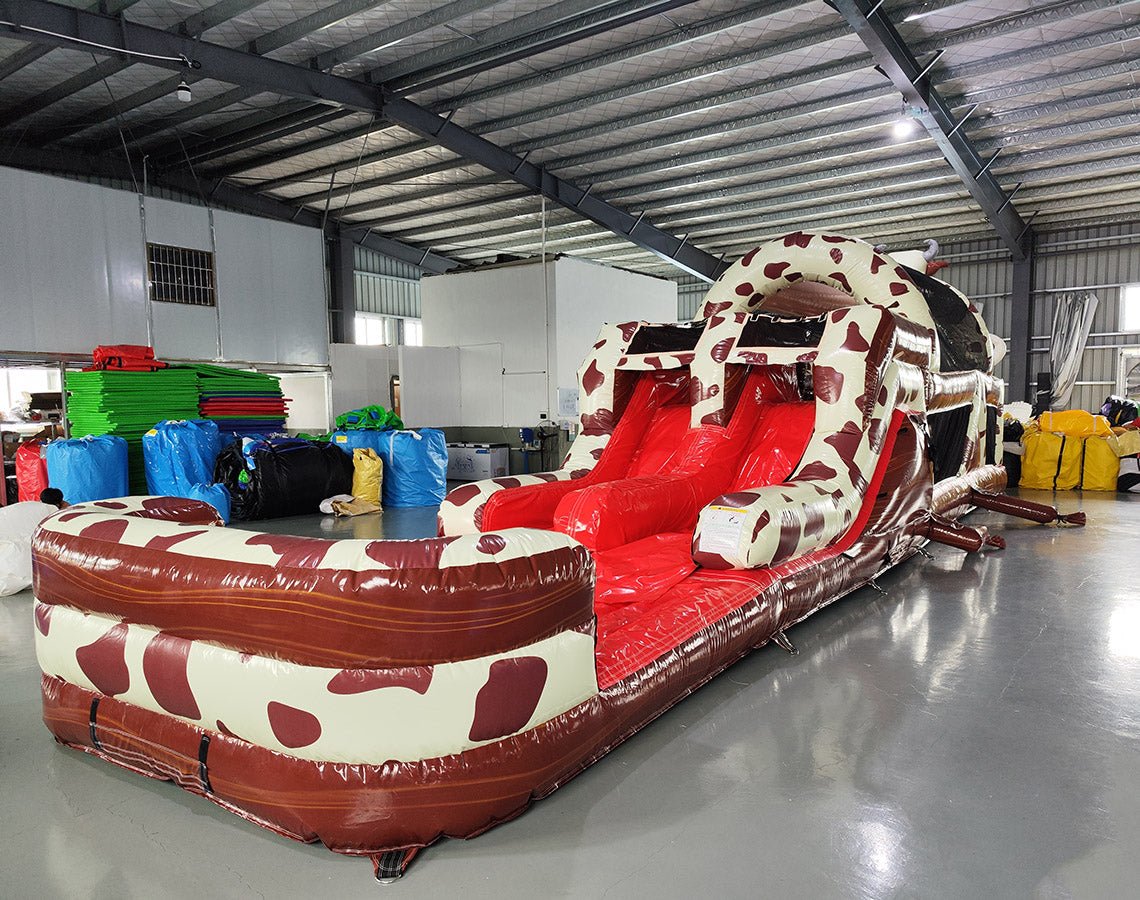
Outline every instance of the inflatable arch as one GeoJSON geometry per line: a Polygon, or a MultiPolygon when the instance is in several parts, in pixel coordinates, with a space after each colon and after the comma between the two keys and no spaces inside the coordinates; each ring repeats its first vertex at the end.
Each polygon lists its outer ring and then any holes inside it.
{"type": "Polygon", "coordinates": [[[581,433],[559,471],[494,479],[453,489],[440,509],[438,537],[415,541],[324,540],[223,529],[205,504],[169,498],[130,498],[75,506],[43,522],[34,542],[36,636],[46,724],[57,740],[137,772],[169,781],[281,834],[372,859],[379,877],[398,877],[418,850],[442,836],[469,837],[519,814],[715,675],[823,606],[862,587],[933,539],[974,551],[1002,540],[955,520],[975,505],[1047,522],[1083,520],[1000,494],[1006,476],[998,461],[1002,385],[987,368],[988,331],[958,296],[915,279],[890,258],[849,237],[796,233],[749,253],[711,290],[701,318],[685,324],[628,323],[606,326],[580,370],[581,433]],[[967,352],[986,367],[944,372],[938,364],[967,352]],[[797,298],[788,291],[797,276],[827,289],[797,298]]]}

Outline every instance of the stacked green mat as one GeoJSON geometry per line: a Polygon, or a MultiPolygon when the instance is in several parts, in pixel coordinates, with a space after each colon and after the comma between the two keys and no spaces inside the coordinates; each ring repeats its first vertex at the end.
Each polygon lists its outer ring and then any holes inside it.
{"type": "Polygon", "coordinates": [[[160,421],[171,419],[197,419],[199,414],[198,374],[191,368],[171,368],[154,372],[91,371],[67,373],[65,385],[68,393],[67,410],[73,436],[114,434],[128,442],[130,483],[132,493],[144,495],[147,491],[141,437],[160,421]]]}

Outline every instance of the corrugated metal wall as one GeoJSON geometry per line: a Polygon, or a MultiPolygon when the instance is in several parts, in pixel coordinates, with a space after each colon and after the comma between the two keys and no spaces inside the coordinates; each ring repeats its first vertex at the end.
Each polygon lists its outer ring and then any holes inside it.
{"type": "Polygon", "coordinates": [[[677,278],[678,286],[678,305],[677,318],[679,322],[685,322],[693,319],[702,301],[710,286],[707,282],[690,275],[682,275],[677,278]]]}
{"type": "MultiPolygon", "coordinates": [[[[1100,300],[1071,404],[1075,407],[1098,411],[1105,396],[1115,390],[1120,348],[1140,345],[1140,333],[1120,333],[1119,308],[1122,285],[1140,282],[1140,222],[1044,232],[1039,234],[1033,283],[1034,306],[1031,372],[1047,369],[1056,296],[1066,291],[1089,290],[1100,300]]],[[[1013,265],[996,241],[944,246],[942,256],[953,264],[940,274],[982,306],[983,315],[991,330],[1008,340],[1010,328],[1010,299],[1013,265]]],[[[1001,365],[998,374],[1006,378],[1007,364],[1001,365]]]]}
{"type": "Polygon", "coordinates": [[[392,316],[421,318],[420,287],[419,281],[422,270],[411,264],[393,259],[357,244],[354,248],[354,272],[356,307],[358,311],[392,316]]]}

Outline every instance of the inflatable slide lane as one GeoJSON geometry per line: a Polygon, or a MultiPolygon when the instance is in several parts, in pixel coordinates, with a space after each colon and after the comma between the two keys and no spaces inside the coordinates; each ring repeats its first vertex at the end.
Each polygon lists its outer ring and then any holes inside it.
{"type": "Polygon", "coordinates": [[[46,724],[58,741],[146,775],[171,781],[277,833],[372,859],[378,878],[397,878],[420,849],[441,837],[470,837],[518,815],[745,654],[771,640],[790,647],[784,632],[811,613],[867,584],[932,539],[971,551],[1003,546],[1001,538],[958,521],[977,506],[1046,522],[1084,520],[1001,494],[1006,476],[999,463],[1002,384],[991,374],[1000,349],[967,299],[945,284],[851,237],[797,232],[748,253],[713,286],[696,321],[683,324],[628,323],[605,326],[580,371],[581,433],[560,470],[462,485],[440,507],[438,537],[414,541],[323,540],[225,529],[206,504],[168,498],[134,498],[74,506],[44,521],[34,541],[36,635],[46,724]]]}

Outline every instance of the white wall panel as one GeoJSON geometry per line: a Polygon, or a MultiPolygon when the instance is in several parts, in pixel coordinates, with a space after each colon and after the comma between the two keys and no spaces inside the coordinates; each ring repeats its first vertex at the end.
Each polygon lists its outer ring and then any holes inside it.
{"type": "Polygon", "coordinates": [[[462,425],[459,384],[460,380],[460,349],[456,347],[416,347],[400,346],[399,351],[399,366],[401,377],[401,418],[408,427],[441,427],[462,425]]]}
{"type": "MultiPolygon", "coordinates": [[[[276,330],[277,362],[284,364],[324,365],[328,363],[329,336],[327,302],[325,292],[325,263],[323,238],[318,230],[285,223],[271,223],[272,236],[265,250],[272,258],[272,280],[266,285],[273,307],[273,320],[276,330]]],[[[251,217],[238,216],[244,223],[251,217]]]]}
{"type": "Polygon", "coordinates": [[[420,281],[425,345],[467,347],[497,343],[502,346],[503,418],[495,417],[484,392],[490,388],[469,385],[466,372],[462,380],[462,424],[473,427],[494,425],[531,426],[545,413],[556,419],[558,387],[577,387],[576,371],[594,342],[602,323],[643,319],[658,322],[677,321],[677,283],[628,272],[584,260],[564,257],[543,262],[503,266],[482,271],[426,276],[420,281]],[[479,401],[472,403],[472,392],[480,392],[479,401]]]}
{"type": "Polygon", "coordinates": [[[322,239],[318,230],[219,211],[214,214],[216,261],[223,353],[229,359],[299,365],[322,365],[329,362],[327,314],[324,291],[324,263],[322,239]]]}
{"type": "Polygon", "coordinates": [[[461,424],[476,426],[506,425],[504,406],[503,346],[499,343],[460,347],[460,377],[459,381],[461,424]]]}
{"type": "Polygon", "coordinates": [[[278,375],[284,396],[290,400],[285,427],[291,431],[316,432],[326,432],[331,426],[333,419],[329,406],[329,375],[325,372],[283,373],[278,375]]]}
{"type": "Polygon", "coordinates": [[[541,263],[500,267],[479,271],[424,277],[421,282],[421,298],[425,344],[437,346],[469,346],[500,342],[504,349],[503,364],[508,373],[545,373],[547,361],[546,335],[547,324],[541,263]]]}
{"type": "Polygon", "coordinates": [[[146,220],[145,234],[147,242],[164,244],[206,251],[213,251],[213,241],[210,230],[209,210],[204,207],[190,205],[148,196],[144,201],[146,220]]]}
{"type": "Polygon", "coordinates": [[[273,260],[265,250],[272,245],[271,222],[219,212],[215,214],[215,261],[218,291],[219,315],[222,325],[222,353],[229,359],[257,362],[279,362],[277,344],[277,324],[274,318],[274,304],[269,287],[273,280],[273,260]]]}
{"type": "Polygon", "coordinates": [[[126,192],[0,167],[0,203],[5,219],[0,235],[0,349],[51,352],[87,352],[98,343],[146,343],[144,252],[137,197],[126,192]]]}
{"type": "Polygon", "coordinates": [[[390,387],[391,376],[399,373],[397,347],[344,344],[336,343],[330,346],[333,417],[350,410],[373,404],[391,408],[390,387]]]}
{"type": "Polygon", "coordinates": [[[570,257],[561,257],[555,263],[556,348],[552,360],[551,396],[548,409],[557,412],[556,388],[577,388],[577,370],[594,343],[602,324],[640,320],[657,323],[678,321],[677,282],[624,271],[600,264],[570,257]]]}
{"type": "Polygon", "coordinates": [[[215,213],[215,236],[211,237],[210,212],[205,208],[157,198],[146,198],[145,237],[138,195],[91,184],[0,167],[0,206],[6,217],[0,232],[0,350],[89,353],[97,344],[147,343],[145,240],[215,252],[219,310],[162,303],[153,304],[154,345],[160,357],[213,360],[218,356],[218,320],[220,314],[223,360],[318,366],[329,362],[323,242],[318,230],[223,212],[215,213]]]}

